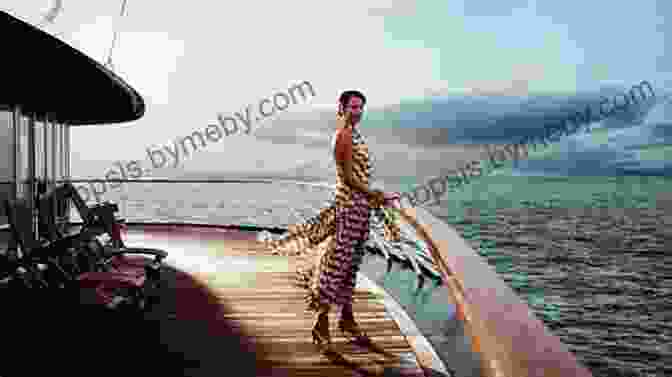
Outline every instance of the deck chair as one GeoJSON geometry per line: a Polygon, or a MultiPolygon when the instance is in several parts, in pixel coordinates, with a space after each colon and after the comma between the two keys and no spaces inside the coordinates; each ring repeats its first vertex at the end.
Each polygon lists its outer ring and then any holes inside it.
{"type": "Polygon", "coordinates": [[[41,277],[40,271],[33,265],[27,262],[25,258],[20,258],[16,250],[9,248],[0,255],[0,281],[3,287],[7,287],[15,291],[18,289],[31,289],[36,288],[41,289],[48,288],[48,284],[41,277]]]}
{"type": "Polygon", "coordinates": [[[68,241],[67,245],[75,245],[85,241],[90,235],[85,233],[52,242],[42,242],[35,239],[32,230],[32,211],[26,204],[24,200],[5,200],[4,204],[13,235],[22,252],[22,258],[34,264],[45,263],[51,271],[57,271],[58,275],[52,274],[46,282],[51,286],[62,284],[71,288],[77,287],[79,292],[83,290],[92,291],[96,304],[101,304],[111,308],[116,308],[123,304],[128,307],[143,309],[145,304],[147,278],[144,269],[126,267],[112,271],[92,271],[73,276],[63,269],[58,262],[57,256],[65,252],[63,245],[66,245],[64,239],[68,241]]]}
{"type": "Polygon", "coordinates": [[[13,237],[21,251],[20,260],[23,266],[36,276],[44,276],[48,286],[53,287],[62,287],[70,283],[75,281],[75,277],[63,268],[61,258],[67,253],[67,249],[62,248],[60,244],[51,244],[41,242],[34,237],[32,226],[32,211],[23,198],[15,201],[5,200],[4,205],[11,231],[13,237]],[[44,274],[40,273],[42,270],[44,274]]]}
{"type": "MultiPolygon", "coordinates": [[[[89,255],[88,263],[89,271],[100,271],[143,270],[147,279],[145,286],[146,293],[159,288],[161,280],[161,269],[163,265],[163,259],[168,255],[165,251],[156,249],[144,248],[126,247],[121,238],[119,228],[120,224],[114,215],[118,208],[115,203],[105,203],[88,207],[72,184],[65,184],[55,188],[43,196],[41,206],[45,210],[40,212],[40,222],[45,229],[44,237],[54,239],[66,239],[73,236],[67,236],[58,230],[53,210],[59,202],[71,200],[83,221],[83,226],[79,233],[86,242],[85,248],[89,255]],[[105,244],[96,237],[103,234],[109,234],[112,240],[111,244],[105,244]]],[[[147,298],[151,300],[154,295],[148,295],[147,298]]]]}
{"type": "Polygon", "coordinates": [[[60,238],[67,237],[56,229],[55,218],[51,213],[50,209],[55,208],[54,203],[70,200],[74,205],[83,222],[83,226],[80,232],[89,235],[88,248],[92,255],[97,259],[96,263],[111,263],[115,265],[124,264],[145,268],[148,275],[153,284],[158,286],[160,279],[160,271],[167,253],[162,250],[143,248],[130,248],[125,246],[120,234],[120,221],[115,218],[114,213],[118,211],[116,204],[108,203],[88,207],[72,184],[64,184],[54,189],[44,197],[44,216],[39,216],[46,229],[44,237],[60,238]],[[110,236],[111,242],[103,243],[97,237],[106,234],[110,236]],[[154,256],[153,261],[148,257],[154,256]]]}
{"type": "Polygon", "coordinates": [[[92,234],[99,235],[107,234],[111,239],[111,244],[107,245],[100,245],[107,256],[117,256],[134,254],[154,256],[154,265],[161,266],[163,259],[169,254],[162,250],[149,248],[127,247],[119,235],[119,225],[125,221],[122,219],[116,219],[114,215],[119,210],[116,204],[107,202],[89,207],[72,184],[66,183],[53,190],[57,200],[65,200],[70,199],[73,203],[84,224],[84,229],[92,234]]]}
{"type": "Polygon", "coordinates": [[[70,262],[68,266],[74,275],[79,275],[80,273],[94,271],[96,261],[94,257],[85,251],[84,245],[87,240],[94,236],[82,233],[67,235],[58,228],[56,221],[56,208],[57,202],[53,192],[40,196],[38,204],[38,232],[40,241],[50,243],[55,246],[68,250],[70,257],[70,262]]]}

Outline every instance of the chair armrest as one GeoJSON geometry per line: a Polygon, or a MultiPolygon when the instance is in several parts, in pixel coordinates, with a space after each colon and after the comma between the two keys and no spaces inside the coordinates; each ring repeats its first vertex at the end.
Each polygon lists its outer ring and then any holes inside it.
{"type": "Polygon", "coordinates": [[[168,253],[162,250],[157,249],[143,248],[123,248],[119,249],[113,248],[107,248],[106,246],[106,251],[108,255],[113,256],[121,256],[125,254],[137,254],[152,255],[158,258],[164,259],[163,258],[167,257],[168,253]]]}

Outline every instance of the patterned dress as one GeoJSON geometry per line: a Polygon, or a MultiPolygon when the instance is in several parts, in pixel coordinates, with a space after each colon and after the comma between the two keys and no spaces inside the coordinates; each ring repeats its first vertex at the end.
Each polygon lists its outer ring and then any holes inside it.
{"type": "MultiPolygon", "coordinates": [[[[365,251],[365,246],[370,237],[370,231],[375,229],[383,237],[392,241],[399,241],[399,227],[392,221],[386,221],[387,217],[382,215],[382,207],[374,208],[364,193],[350,189],[345,183],[344,173],[337,163],[337,180],[334,198],[327,206],[322,208],[319,213],[301,224],[297,224],[289,227],[289,232],[281,239],[269,241],[268,245],[275,254],[299,256],[300,260],[297,276],[297,284],[307,290],[306,300],[310,311],[318,311],[321,307],[342,306],[352,302],[356,279],[365,251]],[[381,214],[380,226],[370,227],[370,216],[374,213],[381,214]]],[[[368,186],[372,168],[367,144],[356,128],[352,128],[353,161],[352,168],[353,173],[359,181],[368,186]]]]}

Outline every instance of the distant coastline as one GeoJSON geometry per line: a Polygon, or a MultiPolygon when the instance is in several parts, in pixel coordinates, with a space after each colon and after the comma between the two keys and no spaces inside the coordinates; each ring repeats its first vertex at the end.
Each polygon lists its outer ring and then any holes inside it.
{"type": "Polygon", "coordinates": [[[294,174],[281,172],[269,172],[265,173],[261,172],[246,172],[242,173],[226,172],[192,171],[184,171],[169,177],[160,177],[162,178],[179,180],[182,179],[186,180],[195,179],[211,179],[215,180],[220,179],[224,180],[229,179],[234,180],[238,179],[242,180],[247,179],[257,179],[277,181],[298,181],[316,183],[325,182],[325,177],[309,176],[299,176],[294,174]]]}

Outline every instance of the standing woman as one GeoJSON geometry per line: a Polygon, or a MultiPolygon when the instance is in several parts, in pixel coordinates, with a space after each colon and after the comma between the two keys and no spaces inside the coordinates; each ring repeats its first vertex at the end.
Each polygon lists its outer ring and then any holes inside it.
{"type": "MultiPolygon", "coordinates": [[[[369,239],[371,211],[381,212],[386,196],[382,191],[369,189],[371,166],[367,144],[358,130],[366,99],[360,91],[346,91],[339,97],[338,124],[332,145],[333,157],[336,163],[337,180],[334,198],[329,206],[322,208],[319,214],[302,223],[290,227],[290,231],[281,239],[267,242],[275,254],[303,256],[303,262],[297,271],[300,285],[308,291],[306,297],[309,310],[315,313],[316,319],[312,332],[313,340],[325,352],[332,352],[328,315],[333,306],[340,307],[339,329],[357,343],[371,342],[355,321],[352,304],[356,279],[364,254],[364,245],[369,239]]],[[[395,242],[399,240],[399,228],[394,222],[382,221],[383,226],[377,227],[385,238],[395,242]]]]}

